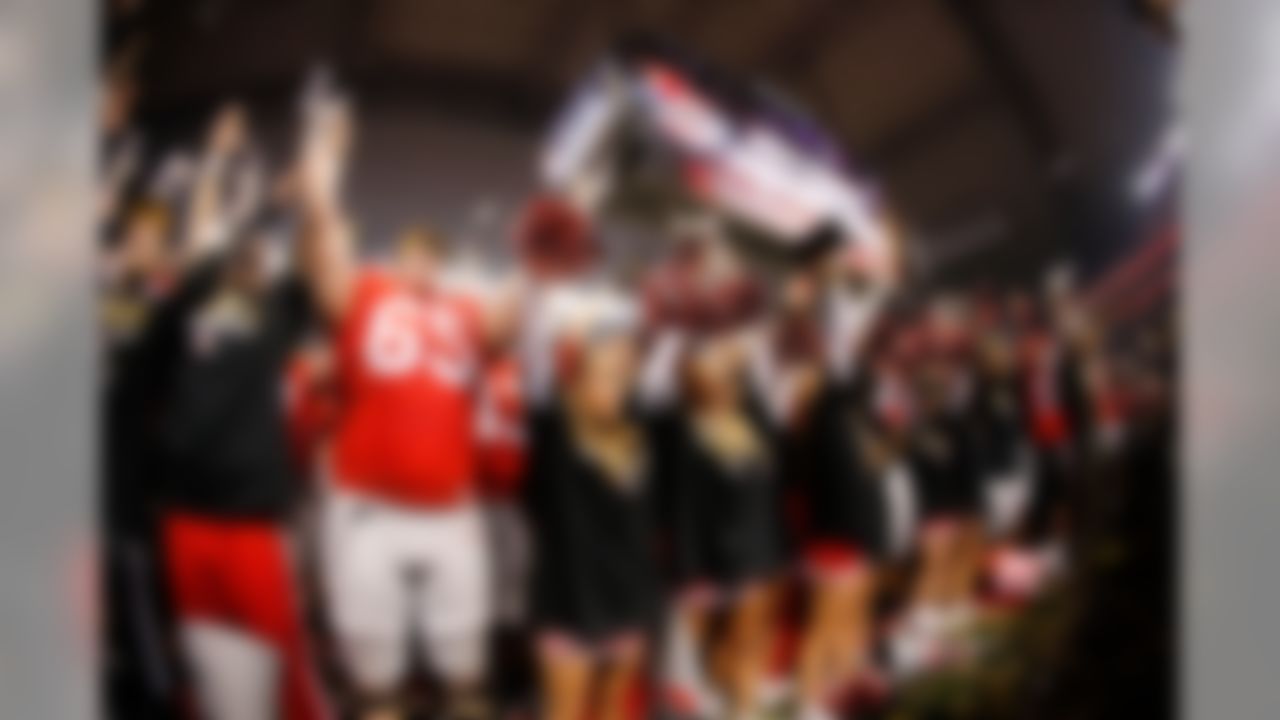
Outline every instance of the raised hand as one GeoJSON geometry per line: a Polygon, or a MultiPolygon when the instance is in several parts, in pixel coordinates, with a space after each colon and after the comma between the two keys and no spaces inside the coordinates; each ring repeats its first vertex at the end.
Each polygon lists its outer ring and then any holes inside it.
{"type": "Polygon", "coordinates": [[[311,211],[336,209],[339,204],[347,168],[353,134],[353,118],[351,108],[346,99],[330,96],[311,102],[306,107],[296,169],[296,190],[300,201],[311,211]]]}
{"type": "Polygon", "coordinates": [[[237,103],[230,103],[221,107],[210,124],[205,141],[206,154],[213,157],[226,158],[242,148],[247,141],[248,123],[244,107],[237,103]]]}
{"type": "Polygon", "coordinates": [[[346,99],[327,93],[310,99],[303,107],[302,131],[292,179],[295,196],[302,221],[301,241],[298,245],[300,265],[308,278],[318,305],[328,315],[337,316],[344,312],[356,269],[356,261],[352,228],[342,204],[343,183],[346,175],[353,134],[352,110],[346,99]]]}

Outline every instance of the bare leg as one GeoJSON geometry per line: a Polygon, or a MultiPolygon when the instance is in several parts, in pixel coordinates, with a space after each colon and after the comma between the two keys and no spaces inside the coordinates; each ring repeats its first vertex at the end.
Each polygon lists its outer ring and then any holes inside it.
{"type": "Polygon", "coordinates": [[[706,653],[709,616],[710,615],[708,603],[700,598],[690,597],[681,599],[679,610],[681,621],[688,636],[694,668],[699,672],[698,678],[702,679],[706,677],[706,670],[704,663],[706,653]]]}
{"type": "Polygon", "coordinates": [[[542,696],[540,719],[545,720],[580,720],[584,719],[590,687],[592,663],[589,657],[577,649],[544,643],[539,649],[538,660],[542,696]]]}
{"type": "Polygon", "coordinates": [[[934,659],[946,622],[946,611],[949,595],[956,536],[955,528],[950,525],[934,525],[926,529],[922,536],[920,546],[920,563],[915,580],[910,608],[903,625],[895,639],[895,655],[903,670],[910,672],[922,667],[934,659]]]}
{"type": "Polygon", "coordinates": [[[975,588],[984,545],[981,527],[975,522],[966,520],[959,530],[947,591],[948,600],[953,603],[966,602],[971,596],[975,588]]]}
{"type": "Polygon", "coordinates": [[[835,682],[839,684],[851,682],[860,674],[865,665],[871,634],[877,579],[873,569],[866,567],[851,578],[848,591],[842,598],[841,625],[836,636],[840,643],[840,650],[835,673],[835,682]]]}
{"type": "Polygon", "coordinates": [[[710,613],[709,598],[700,596],[695,590],[677,594],[668,624],[661,662],[661,674],[671,708],[679,713],[702,716],[716,716],[720,714],[720,700],[714,688],[706,655],[708,618],[710,613]]]}
{"type": "Polygon", "coordinates": [[[611,649],[610,656],[603,680],[601,691],[601,707],[595,717],[599,720],[632,720],[632,711],[631,702],[641,676],[645,656],[643,640],[638,636],[625,638],[611,649]]]}
{"type": "Polygon", "coordinates": [[[948,588],[950,557],[954,533],[950,528],[925,531],[921,541],[921,563],[912,593],[913,605],[917,609],[935,606],[946,600],[948,588]]]}
{"type": "Polygon", "coordinates": [[[842,623],[842,610],[847,604],[849,582],[847,578],[820,578],[815,582],[808,620],[798,659],[799,698],[805,707],[821,707],[831,690],[838,651],[837,641],[842,623]]]}
{"type": "Polygon", "coordinates": [[[771,589],[764,584],[747,590],[736,603],[733,609],[728,633],[720,649],[725,655],[726,681],[732,717],[741,717],[753,711],[759,702],[759,688],[767,663],[769,632],[773,606],[771,589]]]}

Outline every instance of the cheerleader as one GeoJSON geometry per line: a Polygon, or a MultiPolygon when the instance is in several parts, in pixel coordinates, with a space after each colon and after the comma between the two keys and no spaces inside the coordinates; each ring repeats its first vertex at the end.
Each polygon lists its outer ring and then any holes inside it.
{"type": "Polygon", "coordinates": [[[904,670],[911,671],[921,664],[938,660],[945,640],[951,639],[969,620],[981,546],[981,472],[972,413],[973,390],[959,329],[962,325],[957,307],[944,301],[932,309],[924,321],[924,356],[912,378],[918,413],[909,439],[908,456],[921,500],[923,521],[919,538],[920,564],[912,591],[911,608],[899,639],[899,658],[904,670]]]}
{"type": "Polygon", "coordinates": [[[1025,515],[1030,498],[1032,473],[1034,465],[1030,446],[1024,429],[1026,425],[1020,391],[1015,344],[1010,333],[1003,328],[991,327],[984,332],[978,344],[975,360],[976,375],[973,413],[988,535],[995,539],[1007,538],[1018,529],[1025,515]]]}
{"type": "Polygon", "coordinates": [[[579,720],[587,716],[607,720],[629,717],[629,704],[647,658],[647,634],[655,605],[656,575],[649,507],[651,464],[645,432],[630,410],[636,368],[635,315],[631,302],[611,291],[576,280],[556,282],[539,289],[528,299],[522,349],[529,422],[526,495],[536,551],[533,573],[533,620],[541,696],[539,717],[549,720],[579,720]]]}
{"type": "MultiPolygon", "coordinates": [[[[781,560],[776,464],[767,420],[749,385],[749,358],[758,334],[747,327],[758,294],[738,269],[715,272],[714,267],[732,264],[723,240],[706,240],[706,265],[694,292],[685,294],[684,326],[667,324],[659,343],[680,345],[675,397],[660,405],[666,432],[671,508],[671,557],[677,585],[676,622],[681,624],[693,665],[699,714],[733,718],[754,716],[758,709],[772,634],[774,582],[781,560]],[[708,683],[720,692],[712,695],[708,683]]],[[[659,385],[650,377],[649,388],[659,385]]]]}
{"type": "Polygon", "coordinates": [[[986,558],[986,581],[993,596],[1008,601],[1023,600],[1035,584],[1018,568],[1023,567],[1020,531],[1024,529],[1033,498],[1035,462],[1026,422],[1018,370],[1016,345],[1009,327],[993,326],[985,330],[977,347],[975,392],[973,416],[986,521],[983,554],[986,558]]]}
{"type": "Polygon", "coordinates": [[[810,604],[798,655],[798,689],[801,719],[830,717],[827,708],[834,693],[857,677],[867,659],[875,586],[875,567],[885,551],[885,499],[880,479],[890,471],[889,454],[881,452],[868,411],[874,385],[869,369],[863,362],[863,343],[884,297],[882,293],[859,282],[857,276],[839,272],[823,290],[824,339],[822,377],[808,414],[807,436],[812,465],[807,478],[808,542],[805,553],[810,587],[810,604]]]}

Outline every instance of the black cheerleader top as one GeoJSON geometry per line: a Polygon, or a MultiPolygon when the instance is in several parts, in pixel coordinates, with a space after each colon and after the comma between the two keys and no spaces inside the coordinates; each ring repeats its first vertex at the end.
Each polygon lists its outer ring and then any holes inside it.
{"type": "Polygon", "coordinates": [[[577,443],[559,402],[532,409],[530,417],[530,467],[525,490],[537,552],[534,573],[534,605],[537,621],[544,627],[563,631],[585,641],[607,640],[613,634],[643,629],[652,618],[658,592],[650,507],[651,464],[647,458],[638,463],[634,476],[623,480],[613,478],[577,443]]]}

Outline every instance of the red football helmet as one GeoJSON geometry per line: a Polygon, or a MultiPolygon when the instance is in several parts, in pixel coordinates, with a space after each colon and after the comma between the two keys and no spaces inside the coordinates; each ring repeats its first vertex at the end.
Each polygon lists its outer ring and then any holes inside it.
{"type": "Polygon", "coordinates": [[[515,227],[514,237],[518,253],[535,272],[541,274],[569,274],[580,270],[594,258],[596,253],[596,240],[589,218],[566,200],[553,195],[536,195],[525,207],[515,227]]]}

